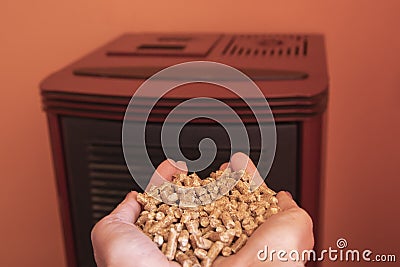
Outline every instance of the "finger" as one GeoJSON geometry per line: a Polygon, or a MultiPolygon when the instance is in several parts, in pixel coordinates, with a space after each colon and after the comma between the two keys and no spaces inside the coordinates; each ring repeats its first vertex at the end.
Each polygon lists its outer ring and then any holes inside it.
{"type": "Polygon", "coordinates": [[[112,215],[122,221],[131,223],[136,222],[137,219],[141,211],[141,207],[139,203],[138,203],[136,199],[137,195],[137,192],[131,191],[133,192],[128,193],[124,200],[111,212],[112,215]]]}
{"type": "Polygon", "coordinates": [[[293,208],[298,208],[298,206],[296,202],[293,199],[290,193],[285,191],[280,191],[276,196],[278,200],[278,205],[281,209],[283,211],[293,208]]]}
{"type": "Polygon", "coordinates": [[[245,170],[248,174],[252,174],[252,175],[257,172],[258,172],[254,164],[249,157],[245,154],[241,152],[236,152],[238,153],[233,154],[230,160],[231,167],[234,171],[245,170]]]}
{"type": "Polygon", "coordinates": [[[187,174],[188,170],[186,163],[183,161],[177,161],[175,165],[176,170],[177,168],[177,173],[180,173],[187,174]]]}
{"type": "Polygon", "coordinates": [[[167,159],[162,162],[157,168],[153,174],[148,185],[146,189],[146,191],[152,186],[158,186],[167,181],[171,181],[173,176],[177,174],[182,173],[186,174],[188,170],[185,162],[181,161],[176,162],[171,159],[167,159]]]}
{"type": "Polygon", "coordinates": [[[224,170],[230,165],[228,164],[230,163],[226,162],[222,164],[221,165],[219,168],[219,170],[223,171],[224,170]]]}
{"type": "Polygon", "coordinates": [[[245,154],[241,152],[237,152],[232,156],[230,161],[231,167],[234,171],[245,170],[247,174],[251,175],[251,182],[252,186],[258,187],[260,185],[264,184],[264,180],[259,173],[256,167],[250,158],[245,154]]]}

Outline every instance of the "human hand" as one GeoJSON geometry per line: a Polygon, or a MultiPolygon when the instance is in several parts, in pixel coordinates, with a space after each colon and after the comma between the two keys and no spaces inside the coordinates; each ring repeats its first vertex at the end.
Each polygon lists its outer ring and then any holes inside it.
{"type": "MultiPolygon", "coordinates": [[[[164,266],[178,267],[179,263],[168,261],[155,244],[134,225],[141,211],[141,206],[136,200],[137,192],[131,192],[121,204],[109,215],[103,218],[94,228],[92,232],[92,242],[96,261],[99,267],[164,266]]],[[[276,261],[272,262],[268,261],[262,262],[257,259],[257,252],[267,245],[269,249],[290,251],[294,249],[300,252],[306,249],[311,249],[313,245],[312,222],[307,213],[298,207],[291,197],[285,192],[280,192],[277,196],[279,201],[279,205],[282,211],[269,219],[256,230],[243,248],[236,254],[229,257],[219,257],[212,266],[227,266],[231,267],[238,266],[296,266],[294,262],[283,263],[276,261]]],[[[152,178],[150,184],[159,184],[163,179],[171,180],[173,175],[180,172],[187,173],[186,165],[182,162],[175,163],[169,160],[160,164],[152,178]]],[[[231,158],[230,167],[235,170],[245,169],[250,174],[254,174],[255,179],[261,179],[254,165],[244,153],[237,153],[231,158]]],[[[224,164],[221,168],[225,168],[228,164],[224,164]]]]}
{"type": "MultiPolygon", "coordinates": [[[[291,194],[287,192],[282,191],[277,194],[278,201],[278,205],[282,210],[268,219],[256,230],[248,240],[245,246],[237,253],[228,257],[220,257],[214,262],[214,266],[230,267],[239,266],[304,266],[305,262],[295,262],[291,261],[283,262],[278,259],[276,253],[273,260],[260,261],[257,256],[259,250],[264,250],[266,245],[269,252],[282,250],[288,253],[293,250],[297,251],[301,254],[303,250],[309,250],[313,248],[314,243],[312,219],[307,212],[300,208],[292,198],[291,194]]],[[[244,153],[237,153],[232,156],[229,166],[235,171],[245,169],[247,173],[253,176],[253,179],[258,180],[261,178],[253,162],[244,153]]],[[[221,167],[222,170],[227,167],[229,163],[225,163],[221,167]]]]}
{"type": "MultiPolygon", "coordinates": [[[[99,221],[92,230],[92,243],[96,262],[98,267],[155,267],[153,266],[179,267],[179,263],[169,261],[152,240],[142,233],[140,229],[134,224],[140,214],[142,207],[136,200],[137,192],[131,192],[126,197],[110,214],[99,221]]],[[[179,173],[187,173],[187,168],[184,162],[175,162],[171,160],[164,160],[157,168],[151,179],[150,184],[158,184],[162,182],[162,179],[171,180],[173,175],[179,173]]]]}

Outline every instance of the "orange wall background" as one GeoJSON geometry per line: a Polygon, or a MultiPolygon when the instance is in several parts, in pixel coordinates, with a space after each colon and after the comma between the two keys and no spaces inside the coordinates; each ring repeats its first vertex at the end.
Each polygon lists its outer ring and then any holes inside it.
{"type": "MultiPolygon", "coordinates": [[[[0,266],[20,266],[66,266],[65,261],[45,115],[42,111],[38,87],[39,81],[51,72],[65,65],[107,41],[127,31],[252,32],[320,32],[326,35],[331,90],[329,107],[326,173],[326,190],[324,202],[324,247],[333,246],[339,237],[347,238],[350,248],[370,249],[377,253],[395,253],[399,262],[400,218],[399,208],[400,118],[400,15],[400,2],[396,0],[374,1],[351,0],[267,1],[146,1],[121,0],[21,1],[3,0],[0,12],[1,123],[0,138],[0,212],[0,266]]],[[[342,266],[326,262],[323,266],[342,266]]]]}

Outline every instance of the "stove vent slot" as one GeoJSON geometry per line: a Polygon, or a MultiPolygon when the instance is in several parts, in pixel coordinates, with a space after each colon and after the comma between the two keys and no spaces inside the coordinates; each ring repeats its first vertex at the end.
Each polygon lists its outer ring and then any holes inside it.
{"type": "Polygon", "coordinates": [[[298,35],[235,35],[228,43],[222,51],[222,56],[247,56],[268,57],[291,56],[297,57],[302,56],[307,56],[307,46],[308,44],[306,36],[298,35]]]}
{"type": "Polygon", "coordinates": [[[115,143],[97,143],[88,145],[88,163],[90,195],[92,212],[92,217],[93,223],[95,223],[102,218],[111,212],[125,196],[129,192],[137,188],[126,166],[122,153],[121,144],[115,143]]]}

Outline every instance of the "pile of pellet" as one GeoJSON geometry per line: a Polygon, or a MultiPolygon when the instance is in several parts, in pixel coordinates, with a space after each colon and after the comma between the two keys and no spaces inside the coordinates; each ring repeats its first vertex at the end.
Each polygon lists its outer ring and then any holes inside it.
{"type": "Polygon", "coordinates": [[[260,224],[278,211],[276,193],[264,184],[251,192],[250,187],[250,176],[243,171],[233,172],[227,170],[214,172],[207,178],[202,180],[195,174],[188,175],[181,174],[174,177],[172,183],[165,183],[160,186],[151,188],[148,193],[138,194],[137,200],[144,208],[135,224],[152,240],[153,240],[169,260],[175,260],[183,266],[198,266],[209,267],[219,255],[228,256],[239,251],[245,244],[247,240],[260,224]]]}

